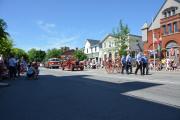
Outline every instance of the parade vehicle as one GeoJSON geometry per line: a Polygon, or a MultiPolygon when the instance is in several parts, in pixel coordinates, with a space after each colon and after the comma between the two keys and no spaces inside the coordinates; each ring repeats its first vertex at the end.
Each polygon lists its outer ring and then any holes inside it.
{"type": "Polygon", "coordinates": [[[79,70],[83,71],[84,69],[84,62],[83,61],[79,61],[74,59],[70,59],[63,61],[63,62],[61,66],[63,71],[64,70],[69,70],[74,71],[75,70],[79,70]]]}
{"type": "Polygon", "coordinates": [[[45,67],[48,68],[52,69],[53,68],[59,68],[60,66],[60,59],[58,58],[50,58],[50,60],[49,58],[47,62],[45,62],[45,67]]]}

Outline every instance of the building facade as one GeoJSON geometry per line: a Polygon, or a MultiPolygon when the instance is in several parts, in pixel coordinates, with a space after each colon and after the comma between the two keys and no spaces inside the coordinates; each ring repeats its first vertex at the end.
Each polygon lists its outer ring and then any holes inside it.
{"type": "MultiPolygon", "coordinates": [[[[105,60],[108,58],[112,58],[110,59],[114,60],[118,57],[119,53],[119,49],[117,43],[116,44],[117,39],[118,38],[116,38],[112,35],[107,35],[101,43],[102,43],[102,52],[101,57],[104,61],[105,60]]],[[[143,46],[142,37],[140,36],[130,34],[128,37],[128,39],[126,45],[128,46],[127,51],[130,51],[132,54],[134,58],[136,55],[139,51],[143,51],[143,46]]]]}
{"type": "Polygon", "coordinates": [[[180,0],[165,0],[165,1],[158,12],[151,24],[149,26],[146,22],[142,28],[142,35],[144,43],[144,52],[150,56],[156,54],[156,57],[161,58],[159,59],[166,58],[171,58],[178,62],[180,62],[180,56],[179,58],[180,48],[180,0]]]}
{"type": "Polygon", "coordinates": [[[100,62],[101,60],[101,58],[99,57],[101,46],[100,40],[87,39],[85,43],[84,52],[87,56],[89,61],[95,60],[95,62],[100,62]]]}

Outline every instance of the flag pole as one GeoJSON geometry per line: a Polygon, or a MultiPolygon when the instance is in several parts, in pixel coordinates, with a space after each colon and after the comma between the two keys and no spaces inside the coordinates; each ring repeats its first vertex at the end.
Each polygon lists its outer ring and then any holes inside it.
{"type": "MultiPolygon", "coordinates": [[[[153,61],[154,69],[155,72],[155,58],[156,60],[155,51],[155,44],[154,46],[155,41],[155,37],[154,30],[152,30],[153,38],[153,53],[154,61],[153,59],[154,63],[153,61]]],[[[152,19],[152,23],[150,24],[153,24],[153,17],[152,19]]]]}

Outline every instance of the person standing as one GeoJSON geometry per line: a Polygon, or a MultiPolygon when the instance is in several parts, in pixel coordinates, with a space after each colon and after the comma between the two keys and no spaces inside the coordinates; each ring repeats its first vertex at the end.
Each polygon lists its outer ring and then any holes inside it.
{"type": "Polygon", "coordinates": [[[20,77],[21,69],[21,63],[19,59],[17,62],[17,71],[18,77],[20,77]]]}
{"type": "Polygon", "coordinates": [[[148,59],[146,55],[143,55],[142,58],[142,64],[143,70],[142,71],[144,76],[145,74],[148,75],[148,68],[149,70],[148,63],[148,59]]]}
{"type": "Polygon", "coordinates": [[[131,75],[132,71],[132,59],[130,53],[128,53],[128,55],[126,57],[126,73],[129,74],[129,72],[131,75]],[[130,70],[130,72],[128,71],[130,70]]]}
{"type": "Polygon", "coordinates": [[[16,60],[12,54],[8,62],[9,63],[9,67],[10,79],[15,79],[16,75],[16,60]]]}
{"type": "Polygon", "coordinates": [[[135,74],[136,76],[139,69],[140,69],[141,76],[142,74],[142,54],[143,53],[139,52],[136,57],[136,67],[135,74]]]}
{"type": "Polygon", "coordinates": [[[126,57],[123,55],[121,59],[122,69],[121,74],[124,74],[124,71],[126,67],[126,57]]]}

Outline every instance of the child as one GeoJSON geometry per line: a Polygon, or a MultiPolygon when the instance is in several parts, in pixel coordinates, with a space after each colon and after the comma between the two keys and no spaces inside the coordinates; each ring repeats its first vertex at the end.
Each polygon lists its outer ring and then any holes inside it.
{"type": "Polygon", "coordinates": [[[33,79],[35,75],[35,71],[34,67],[30,64],[29,66],[28,64],[27,76],[29,79],[33,79]]]}

